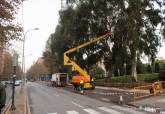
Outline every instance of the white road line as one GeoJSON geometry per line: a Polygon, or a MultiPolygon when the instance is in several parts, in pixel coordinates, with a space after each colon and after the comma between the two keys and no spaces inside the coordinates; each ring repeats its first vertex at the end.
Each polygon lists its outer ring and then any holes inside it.
{"type": "Polygon", "coordinates": [[[85,108],[79,104],[76,103],[72,101],[72,105],[73,104],[81,108],[85,108]]]}
{"type": "Polygon", "coordinates": [[[112,114],[124,114],[122,113],[109,108],[103,107],[98,107],[99,109],[112,114]]]}
{"type": "Polygon", "coordinates": [[[60,95],[57,94],[53,94],[58,97],[60,95]]]}
{"type": "Polygon", "coordinates": [[[116,106],[110,106],[113,108],[117,109],[128,112],[132,114],[146,114],[138,111],[132,110],[134,109],[124,107],[116,106]]]}
{"type": "Polygon", "coordinates": [[[106,101],[111,101],[107,98],[101,98],[101,100],[106,101]]]}
{"type": "Polygon", "coordinates": [[[85,111],[89,113],[90,114],[101,114],[101,113],[89,108],[85,109],[82,109],[85,111]]]}
{"type": "Polygon", "coordinates": [[[68,114],[81,114],[75,111],[67,111],[68,114]]]}
{"type": "Polygon", "coordinates": [[[58,114],[56,113],[47,113],[50,114],[58,114]]]}

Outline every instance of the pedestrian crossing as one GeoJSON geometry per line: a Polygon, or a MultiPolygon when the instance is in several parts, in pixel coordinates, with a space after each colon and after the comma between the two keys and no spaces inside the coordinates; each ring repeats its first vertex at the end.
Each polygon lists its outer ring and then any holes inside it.
{"type": "Polygon", "coordinates": [[[90,114],[101,114],[101,113],[89,108],[83,110],[87,112],[90,114]]]}
{"type": "Polygon", "coordinates": [[[99,107],[99,109],[109,113],[116,114],[124,114],[122,113],[117,111],[106,107],[99,107]]]}
{"type": "MultiPolygon", "coordinates": [[[[73,110],[65,111],[65,114],[143,114],[147,114],[145,112],[141,112],[136,110],[134,110],[130,108],[118,106],[112,106],[108,107],[98,107],[94,109],[92,108],[82,108],[83,112],[83,113],[82,112],[81,110],[81,113],[79,111],[75,110],[73,110]]],[[[47,113],[50,114],[62,114],[60,113],[54,112],[56,113],[47,113]]]]}

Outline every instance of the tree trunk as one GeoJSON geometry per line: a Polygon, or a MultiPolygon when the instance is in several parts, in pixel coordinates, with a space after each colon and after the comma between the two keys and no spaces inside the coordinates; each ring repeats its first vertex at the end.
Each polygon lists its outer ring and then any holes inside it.
{"type": "Polygon", "coordinates": [[[131,77],[133,82],[137,82],[137,76],[136,63],[136,59],[137,55],[135,50],[132,54],[131,68],[131,77]]]}
{"type": "Polygon", "coordinates": [[[113,73],[112,68],[109,68],[108,73],[108,78],[110,81],[113,73]]]}
{"type": "Polygon", "coordinates": [[[4,59],[3,48],[3,44],[1,48],[0,46],[0,78],[3,78],[2,74],[3,76],[4,64],[4,59]]]}

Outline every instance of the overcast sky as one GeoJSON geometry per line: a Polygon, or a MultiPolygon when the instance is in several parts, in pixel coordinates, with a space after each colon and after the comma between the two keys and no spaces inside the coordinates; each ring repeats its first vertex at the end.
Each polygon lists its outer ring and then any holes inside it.
{"type": "MultiPolygon", "coordinates": [[[[29,29],[38,27],[40,29],[37,31],[32,31],[27,33],[26,36],[25,50],[26,64],[26,69],[30,67],[33,63],[35,61],[40,57],[42,56],[43,50],[44,52],[46,42],[50,35],[50,34],[54,32],[59,18],[58,11],[60,10],[61,6],[61,0],[28,0],[23,3],[23,15],[25,32],[29,29]]],[[[165,46],[161,48],[158,54],[159,57],[164,57],[165,59],[165,46]]],[[[22,48],[20,44],[19,45],[15,45],[16,50],[20,53],[22,53],[22,48]]],[[[22,16],[22,11],[21,8],[18,14],[18,18],[22,16]]],[[[16,19],[21,22],[22,20],[22,18],[16,19]]]]}
{"type": "MultiPolygon", "coordinates": [[[[26,69],[30,67],[33,63],[35,61],[40,57],[42,56],[43,50],[44,52],[46,42],[50,35],[50,34],[54,32],[57,24],[58,24],[59,14],[58,16],[58,11],[59,11],[61,7],[61,3],[60,0],[28,0],[23,3],[23,13],[24,27],[25,33],[30,29],[35,28],[39,28],[39,30],[35,31],[34,30],[27,33],[25,37],[26,37],[25,48],[25,53],[26,69]]],[[[21,43],[15,43],[14,47],[18,52],[20,55],[22,52],[22,47],[21,43]]],[[[17,20],[18,22],[22,22],[22,5],[17,15],[18,16],[17,20]]],[[[21,56],[19,61],[21,62],[21,56]]]]}

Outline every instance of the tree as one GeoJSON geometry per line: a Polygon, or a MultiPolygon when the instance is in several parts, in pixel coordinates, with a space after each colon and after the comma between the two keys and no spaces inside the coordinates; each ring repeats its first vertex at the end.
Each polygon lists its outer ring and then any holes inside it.
{"type": "Polygon", "coordinates": [[[67,42],[66,40],[64,41],[63,36],[61,32],[62,32],[62,28],[60,25],[56,27],[56,29],[55,33],[51,34],[47,42],[45,52],[44,50],[43,57],[45,65],[48,67],[50,73],[59,72],[64,72],[63,61],[63,55],[64,51],[68,48],[67,47],[68,44],[64,42],[67,42]]]}
{"type": "Polygon", "coordinates": [[[105,72],[102,68],[95,66],[94,66],[90,69],[89,73],[91,76],[97,78],[95,79],[100,79],[105,77],[105,72]]]}
{"type": "Polygon", "coordinates": [[[4,52],[4,66],[2,76],[2,78],[6,80],[10,80],[12,75],[13,70],[12,63],[12,57],[10,53],[6,52],[4,52]]]}
{"type": "MultiPolygon", "coordinates": [[[[5,80],[10,80],[13,74],[13,64],[12,59],[13,59],[12,55],[8,52],[5,51],[4,54],[4,63],[3,72],[1,78],[5,80]]],[[[22,71],[21,67],[18,65],[16,68],[16,79],[21,79],[22,71]]]]}
{"type": "Polygon", "coordinates": [[[137,72],[138,74],[142,74],[146,73],[146,69],[145,64],[143,64],[139,59],[137,62],[137,72]]]}
{"type": "Polygon", "coordinates": [[[155,72],[158,73],[160,72],[160,67],[159,63],[156,62],[155,65],[155,72]]]}
{"type": "Polygon", "coordinates": [[[38,61],[33,64],[27,72],[28,80],[29,78],[33,79],[37,79],[41,76],[47,76],[45,75],[49,74],[47,67],[44,65],[44,62],[42,58],[39,58],[38,61]]]}
{"type": "MultiPolygon", "coordinates": [[[[120,45],[119,49],[125,49],[121,52],[125,52],[126,54],[125,58],[130,59],[131,67],[131,74],[133,81],[137,81],[137,68],[136,70],[138,56],[139,56],[144,53],[146,55],[152,60],[155,59],[157,51],[157,47],[159,47],[161,43],[160,41],[161,37],[159,37],[156,33],[156,29],[158,25],[161,25],[164,30],[165,27],[163,13],[164,8],[161,8],[165,5],[165,1],[157,0],[133,0],[127,1],[129,0],[124,0],[118,1],[114,0],[108,1],[110,0],[99,0],[101,1],[95,0],[91,1],[85,0],[80,0],[82,1],[76,0],[80,2],[74,2],[78,5],[76,10],[82,6],[82,5],[86,5],[87,8],[83,9],[88,13],[85,14],[89,15],[88,11],[89,13],[90,11],[90,16],[88,24],[92,33],[93,34],[97,35],[106,31],[110,30],[113,32],[114,36],[113,40],[114,44],[114,46],[118,46],[120,45]],[[159,7],[160,8],[155,8],[155,6],[159,7]]],[[[116,55],[109,51],[111,53],[105,57],[106,59],[105,66],[109,65],[106,62],[109,61],[110,65],[113,66],[113,59],[110,58],[112,58],[120,55],[116,55]]],[[[112,69],[114,68],[109,68],[112,69]]]]}
{"type": "Polygon", "coordinates": [[[2,47],[2,43],[5,43],[9,41],[10,40],[17,39],[20,31],[21,31],[20,27],[19,26],[12,23],[12,22],[15,18],[16,10],[18,9],[18,5],[20,4],[22,0],[10,0],[12,1],[6,0],[1,0],[0,3],[0,8],[1,10],[0,15],[1,19],[0,24],[0,42],[2,47]]]}
{"type": "Polygon", "coordinates": [[[1,19],[0,24],[0,62],[1,60],[0,65],[0,75],[2,75],[3,69],[2,71],[4,64],[3,49],[6,48],[6,44],[9,43],[10,40],[19,39],[20,33],[22,29],[21,28],[19,25],[13,23],[14,18],[15,20],[16,9],[17,11],[19,4],[24,0],[1,0],[0,3],[0,21],[1,19]]]}
{"type": "Polygon", "coordinates": [[[148,73],[152,73],[152,69],[150,64],[148,64],[147,67],[147,71],[148,73]]]}
{"type": "MultiPolygon", "coordinates": [[[[88,41],[95,37],[102,35],[110,31],[114,34],[110,41],[106,40],[102,42],[98,42],[95,44],[87,47],[69,55],[68,56],[75,61],[84,69],[89,70],[90,66],[94,65],[98,62],[103,60],[106,69],[108,73],[109,78],[111,77],[115,67],[119,69],[119,67],[125,64],[131,65],[131,76],[133,81],[137,81],[137,60],[143,54],[147,55],[153,62],[156,56],[157,49],[160,45],[161,37],[156,34],[156,29],[160,24],[163,29],[165,28],[164,19],[162,13],[163,11],[164,1],[154,0],[133,0],[135,1],[122,0],[118,1],[114,0],[108,1],[110,0],[67,0],[68,6],[67,8],[60,11],[60,19],[59,24],[60,28],[60,32],[55,33],[51,41],[52,47],[49,49],[50,55],[53,55],[54,60],[58,60],[59,57],[62,57],[63,52],[71,48],[88,41]],[[55,45],[61,46],[57,43],[57,39],[62,42],[63,51],[59,51],[61,53],[57,53],[60,48],[56,50],[55,45]],[[60,38],[55,35],[59,33],[60,38]],[[88,57],[83,58],[85,54],[88,57]],[[159,8],[155,8],[156,4],[159,8]]],[[[62,68],[57,61],[52,65],[58,65],[62,68]]]]}

